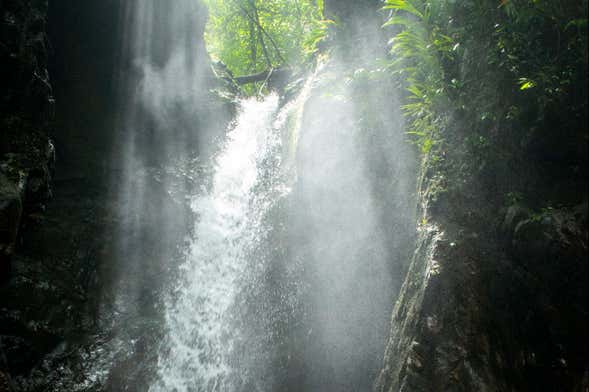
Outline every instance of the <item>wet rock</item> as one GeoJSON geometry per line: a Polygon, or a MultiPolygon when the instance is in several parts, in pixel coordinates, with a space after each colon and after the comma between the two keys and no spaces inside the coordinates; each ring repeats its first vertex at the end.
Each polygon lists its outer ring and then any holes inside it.
{"type": "Polygon", "coordinates": [[[583,219],[582,205],[576,207],[573,211],[562,209],[557,210],[549,209],[531,218],[523,220],[517,224],[514,230],[512,244],[512,252],[519,261],[533,268],[533,263],[542,264],[560,261],[581,259],[587,250],[586,232],[582,225],[583,219]]]}
{"type": "Polygon", "coordinates": [[[12,383],[8,374],[0,370],[0,392],[13,392],[13,390],[12,383]]]}
{"type": "Polygon", "coordinates": [[[15,380],[15,374],[26,374],[39,360],[44,352],[51,349],[56,340],[55,326],[49,327],[53,315],[62,303],[52,304],[51,290],[47,280],[47,272],[40,267],[39,260],[24,258],[22,254],[28,251],[29,246],[21,246],[34,225],[30,217],[43,211],[52,194],[51,183],[54,169],[55,149],[49,139],[49,131],[53,115],[53,94],[47,71],[48,43],[46,31],[47,0],[11,0],[0,2],[0,220],[0,392],[20,390],[15,380]]]}
{"type": "MultiPolygon", "coordinates": [[[[48,45],[45,32],[47,5],[46,1],[15,0],[0,3],[0,16],[3,22],[0,28],[0,84],[2,88],[0,95],[0,125],[2,129],[0,141],[0,170],[7,179],[20,188],[20,216],[26,216],[33,209],[45,203],[51,196],[50,186],[53,148],[48,136],[48,131],[52,117],[52,90],[47,71],[48,45]]],[[[11,218],[5,225],[15,226],[14,207],[4,207],[10,210],[11,218]]],[[[15,234],[12,228],[10,236],[15,234]]],[[[14,206],[14,199],[9,205],[14,206]]]]}
{"type": "Polygon", "coordinates": [[[44,209],[44,205],[51,199],[52,195],[51,183],[55,159],[55,153],[53,145],[48,139],[45,145],[40,147],[33,157],[27,154],[14,154],[16,153],[5,154],[5,159],[0,161],[0,172],[4,173],[6,179],[14,183],[20,190],[20,195],[23,212],[23,216],[44,209]]]}
{"type": "Polygon", "coordinates": [[[16,241],[20,225],[23,208],[23,190],[6,176],[0,172],[0,281],[4,281],[9,276],[10,270],[10,259],[14,251],[16,241]]]}
{"type": "Polygon", "coordinates": [[[554,240],[550,219],[544,219],[536,220],[528,219],[519,223],[516,227],[514,231],[513,247],[514,251],[520,260],[527,263],[539,262],[550,257],[550,250],[554,240]]]}
{"type": "Polygon", "coordinates": [[[512,237],[513,232],[518,224],[522,221],[529,218],[531,211],[526,207],[520,204],[515,204],[508,207],[503,221],[501,225],[501,229],[504,234],[508,236],[507,240],[510,241],[512,237]]]}
{"type": "MultiPolygon", "coordinates": [[[[435,177],[420,192],[428,224],[422,227],[408,273],[393,313],[390,336],[385,355],[384,365],[375,386],[378,392],[417,391],[582,391],[585,385],[588,350],[584,343],[589,335],[588,317],[587,202],[554,208],[530,208],[519,202],[506,208],[491,201],[499,199],[472,176],[467,189],[448,187],[442,203],[432,199],[435,177]]],[[[457,172],[448,171],[448,184],[456,183],[457,172]]]]}

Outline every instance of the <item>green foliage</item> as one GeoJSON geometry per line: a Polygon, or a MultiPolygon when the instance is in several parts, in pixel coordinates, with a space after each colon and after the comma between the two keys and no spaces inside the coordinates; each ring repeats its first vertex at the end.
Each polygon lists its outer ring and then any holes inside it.
{"type": "Polygon", "coordinates": [[[432,1],[418,0],[387,0],[384,8],[390,14],[386,26],[394,26],[395,34],[392,43],[390,68],[407,90],[405,112],[410,119],[409,133],[415,137],[423,152],[427,153],[442,140],[444,131],[453,117],[458,116],[473,127],[471,132],[483,135],[500,126],[529,131],[548,127],[547,117],[563,117],[561,126],[586,133],[587,105],[587,0],[572,2],[548,0],[505,0],[501,1],[447,0],[432,1]]]}
{"type": "Polygon", "coordinates": [[[323,21],[323,1],[307,0],[204,0],[210,10],[210,17],[205,36],[208,48],[213,58],[223,61],[235,75],[249,74],[273,68],[300,64],[315,52],[318,44],[325,37],[329,21],[323,21]]]}
{"type": "Polygon", "coordinates": [[[550,206],[549,206],[541,208],[539,211],[532,212],[530,218],[531,222],[541,222],[546,219],[548,219],[552,216],[554,215],[555,211],[554,207],[550,206]]]}
{"type": "Polygon", "coordinates": [[[509,192],[505,195],[506,203],[507,206],[511,206],[515,205],[519,203],[523,200],[523,196],[521,192],[513,191],[515,192],[509,192]]]}
{"type": "Polygon", "coordinates": [[[408,134],[414,136],[423,153],[427,154],[437,141],[438,135],[437,130],[443,127],[446,120],[444,110],[447,106],[445,75],[441,62],[444,58],[453,59],[453,53],[457,47],[452,38],[444,34],[436,23],[434,17],[439,11],[440,2],[432,3],[419,0],[387,0],[384,9],[394,11],[384,26],[399,26],[401,29],[390,42],[392,46],[391,53],[394,59],[391,65],[393,72],[402,80],[406,80],[406,88],[409,94],[406,103],[403,107],[406,115],[411,119],[408,134]]]}

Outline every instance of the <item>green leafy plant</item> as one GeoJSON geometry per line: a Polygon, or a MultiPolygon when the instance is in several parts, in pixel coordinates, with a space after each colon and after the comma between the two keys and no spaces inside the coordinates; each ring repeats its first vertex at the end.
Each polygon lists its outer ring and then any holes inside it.
{"type": "Polygon", "coordinates": [[[391,40],[391,54],[393,59],[390,66],[394,74],[404,81],[408,95],[403,110],[410,119],[408,134],[413,136],[424,154],[428,154],[438,140],[439,136],[438,132],[444,125],[445,119],[443,114],[443,109],[447,104],[445,76],[441,62],[443,58],[452,59],[454,51],[457,47],[453,39],[442,31],[436,24],[434,17],[439,10],[433,3],[420,0],[387,0],[383,9],[393,11],[384,26],[395,26],[400,30],[391,40]]]}
{"type": "Polygon", "coordinates": [[[393,28],[390,68],[407,91],[404,110],[410,121],[408,131],[426,155],[443,139],[443,132],[458,115],[464,124],[469,124],[470,132],[484,136],[498,127],[520,129],[527,132],[548,127],[547,117],[557,118],[560,112],[569,112],[561,125],[586,134],[587,101],[587,0],[568,2],[544,0],[465,1],[387,0],[383,9],[389,13],[385,27],[393,28]]]}

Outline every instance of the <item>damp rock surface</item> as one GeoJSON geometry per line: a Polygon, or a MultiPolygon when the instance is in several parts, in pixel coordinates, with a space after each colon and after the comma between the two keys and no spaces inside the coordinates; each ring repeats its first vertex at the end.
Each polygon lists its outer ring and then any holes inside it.
{"type": "MultiPolygon", "coordinates": [[[[412,391],[562,391],[581,391],[587,388],[587,347],[584,343],[587,336],[587,231],[586,200],[571,206],[538,210],[519,204],[507,208],[494,204],[492,195],[475,171],[466,179],[449,164],[445,175],[448,183],[463,181],[464,186],[439,192],[439,180],[425,175],[419,191],[422,217],[416,249],[393,313],[383,368],[375,384],[378,392],[412,391]]],[[[462,157],[459,151],[447,157],[460,165],[462,157]]],[[[422,172],[427,172],[427,161],[422,172]]],[[[504,176],[499,181],[510,181],[504,176]]]]}

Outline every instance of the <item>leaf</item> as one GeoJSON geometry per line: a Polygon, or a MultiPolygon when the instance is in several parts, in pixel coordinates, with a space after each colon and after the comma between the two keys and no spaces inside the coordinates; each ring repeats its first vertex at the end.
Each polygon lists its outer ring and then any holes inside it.
{"type": "Polygon", "coordinates": [[[424,14],[418,10],[410,1],[406,0],[387,0],[385,5],[382,9],[392,9],[398,11],[404,11],[414,15],[422,19],[424,14]]]}
{"type": "Polygon", "coordinates": [[[532,88],[536,86],[536,82],[535,82],[532,80],[525,78],[520,78],[519,80],[520,86],[520,90],[526,90],[532,88]]]}
{"type": "Polygon", "coordinates": [[[572,20],[565,26],[564,30],[567,30],[572,27],[576,27],[578,29],[585,29],[587,28],[588,20],[587,18],[583,18],[581,19],[576,19],[572,20]]]}
{"type": "Polygon", "coordinates": [[[403,16],[392,16],[381,27],[385,27],[393,25],[399,25],[406,26],[415,22],[410,21],[410,20],[403,16]]]}
{"type": "Polygon", "coordinates": [[[322,16],[323,16],[324,10],[324,0],[317,0],[316,5],[317,3],[317,8],[322,16]]]}

